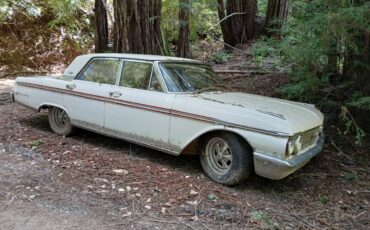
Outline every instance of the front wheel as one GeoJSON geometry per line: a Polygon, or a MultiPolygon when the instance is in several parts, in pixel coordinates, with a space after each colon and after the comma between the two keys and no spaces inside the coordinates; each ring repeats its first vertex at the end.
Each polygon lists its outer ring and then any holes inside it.
{"type": "Polygon", "coordinates": [[[48,114],[49,122],[51,128],[56,134],[66,136],[70,135],[73,131],[73,127],[70,122],[70,119],[67,114],[63,109],[56,107],[51,107],[48,114]]]}
{"type": "Polygon", "coordinates": [[[246,180],[252,172],[252,153],[248,145],[237,135],[229,133],[214,133],[204,138],[202,151],[200,157],[201,164],[206,175],[216,182],[229,186],[238,184],[246,180]]]}

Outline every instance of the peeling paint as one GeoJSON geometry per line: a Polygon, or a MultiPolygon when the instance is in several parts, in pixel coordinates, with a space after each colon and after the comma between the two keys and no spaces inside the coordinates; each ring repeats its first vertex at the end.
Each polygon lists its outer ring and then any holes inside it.
{"type": "Polygon", "coordinates": [[[281,119],[286,120],[284,116],[284,115],[272,112],[260,110],[257,110],[258,112],[273,116],[281,119]]]}
{"type": "Polygon", "coordinates": [[[244,106],[240,104],[234,103],[228,103],[221,101],[213,99],[208,98],[198,94],[193,96],[194,97],[198,97],[198,98],[206,100],[215,102],[219,103],[224,104],[235,106],[241,107],[244,108],[244,106]]]}
{"type": "Polygon", "coordinates": [[[174,145],[169,145],[168,141],[154,139],[149,137],[141,136],[131,133],[124,132],[117,130],[105,128],[98,125],[83,121],[79,120],[72,120],[72,124],[79,127],[88,129],[106,135],[125,140],[153,148],[153,147],[159,150],[164,151],[173,155],[179,155],[182,149],[181,147],[174,145]]]}

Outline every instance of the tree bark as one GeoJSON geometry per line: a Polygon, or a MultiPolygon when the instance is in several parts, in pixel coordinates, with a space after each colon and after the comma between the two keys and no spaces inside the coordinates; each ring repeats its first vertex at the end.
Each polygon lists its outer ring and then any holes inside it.
{"type": "Polygon", "coordinates": [[[105,2],[107,0],[95,0],[95,52],[98,53],[102,53],[106,51],[108,47],[108,24],[106,8],[105,7],[103,1],[105,2]]]}
{"type": "Polygon", "coordinates": [[[179,35],[177,49],[177,55],[178,57],[191,58],[191,50],[189,38],[190,33],[189,20],[189,13],[190,9],[189,0],[179,0],[180,7],[179,14],[179,35]]]}
{"type": "Polygon", "coordinates": [[[278,35],[279,31],[281,28],[283,24],[283,22],[287,20],[288,14],[288,0],[269,0],[268,3],[268,7],[267,9],[265,22],[264,26],[265,34],[269,37],[278,35]]]}
{"type": "Polygon", "coordinates": [[[257,11],[257,0],[227,0],[227,14],[230,15],[234,13],[246,13],[244,14],[240,14],[232,16],[226,20],[230,21],[229,22],[231,27],[232,33],[236,40],[237,44],[242,44],[247,42],[255,37],[256,30],[255,25],[255,19],[257,11]]]}
{"type": "MultiPolygon", "coordinates": [[[[223,20],[226,18],[226,12],[224,2],[224,0],[217,0],[218,6],[217,5],[219,19],[221,22],[220,24],[222,33],[223,35],[224,42],[230,45],[232,45],[236,44],[236,41],[233,36],[231,30],[230,26],[227,20],[223,20]]],[[[225,49],[230,49],[230,47],[228,46],[224,46],[225,49]]]]}
{"type": "Polygon", "coordinates": [[[225,8],[222,0],[218,0],[218,13],[220,20],[227,18],[227,19],[221,22],[221,28],[223,35],[225,43],[226,43],[232,46],[239,44],[245,43],[250,40],[254,38],[256,33],[255,20],[256,15],[257,11],[257,0],[227,0],[226,5],[226,14],[225,12],[225,8]]]}
{"type": "Polygon", "coordinates": [[[161,8],[162,7],[161,0],[129,0],[131,1],[114,0],[114,16],[115,20],[114,31],[114,46],[115,52],[122,53],[130,52],[128,53],[154,54],[163,54],[162,49],[163,45],[160,26],[161,8]]]}

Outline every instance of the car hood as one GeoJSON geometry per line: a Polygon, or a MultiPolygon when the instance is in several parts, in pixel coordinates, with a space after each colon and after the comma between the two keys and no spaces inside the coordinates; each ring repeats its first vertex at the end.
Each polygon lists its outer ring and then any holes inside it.
{"type": "Polygon", "coordinates": [[[262,96],[243,93],[229,92],[206,92],[208,93],[195,94],[191,95],[187,94],[177,96],[177,100],[176,106],[183,107],[187,112],[191,109],[183,104],[192,103],[192,108],[195,104],[200,115],[209,117],[226,122],[258,129],[289,134],[297,133],[322,125],[323,121],[323,116],[321,112],[312,105],[308,104],[273,98],[262,96]]]}

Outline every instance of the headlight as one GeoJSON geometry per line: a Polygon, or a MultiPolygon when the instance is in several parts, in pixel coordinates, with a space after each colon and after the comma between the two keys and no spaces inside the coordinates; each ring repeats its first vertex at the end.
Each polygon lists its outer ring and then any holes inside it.
{"type": "Polygon", "coordinates": [[[301,151],[302,147],[302,140],[301,136],[298,136],[294,144],[294,153],[299,153],[297,152],[301,151]]]}
{"type": "Polygon", "coordinates": [[[302,150],[302,139],[300,135],[297,135],[290,138],[287,144],[287,157],[292,156],[290,155],[295,154],[302,150]]]}
{"type": "Polygon", "coordinates": [[[294,142],[295,141],[291,140],[288,142],[287,149],[287,154],[289,155],[293,154],[294,148],[294,142]]]}

